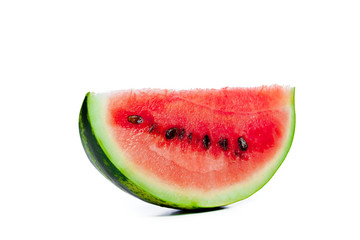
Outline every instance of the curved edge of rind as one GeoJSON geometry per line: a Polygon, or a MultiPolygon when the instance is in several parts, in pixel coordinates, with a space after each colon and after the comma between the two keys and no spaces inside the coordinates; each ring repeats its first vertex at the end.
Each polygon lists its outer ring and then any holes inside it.
{"type": "MultiPolygon", "coordinates": [[[[291,128],[289,131],[289,136],[287,141],[287,145],[285,146],[280,158],[277,165],[273,171],[271,171],[272,173],[268,178],[262,185],[249,195],[246,197],[242,199],[238,200],[239,201],[243,200],[251,196],[257,192],[265,186],[272,178],[278,170],[286,158],[291,148],[295,133],[296,120],[295,103],[295,87],[292,87],[291,90],[291,103],[290,101],[292,111],[292,115],[291,128]]],[[[234,203],[238,201],[233,202],[234,203]]]]}
{"type": "Polygon", "coordinates": [[[81,139],[82,144],[87,155],[90,161],[95,167],[99,171],[109,180],[122,190],[144,201],[161,206],[174,208],[181,209],[185,209],[179,206],[162,200],[154,196],[149,194],[140,188],[136,185],[130,180],[114,165],[106,154],[104,150],[100,141],[96,137],[93,130],[89,117],[88,104],[88,99],[91,93],[87,93],[84,100],[80,111],[79,118],[79,131],[81,139]]]}

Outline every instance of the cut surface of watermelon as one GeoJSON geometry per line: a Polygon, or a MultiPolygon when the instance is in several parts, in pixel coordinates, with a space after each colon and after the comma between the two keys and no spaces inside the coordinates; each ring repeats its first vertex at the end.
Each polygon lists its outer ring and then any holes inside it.
{"type": "Polygon", "coordinates": [[[283,162],[290,148],[294,134],[295,127],[294,88],[276,86],[249,88],[199,89],[181,91],[158,89],[127,90],[100,94],[87,93],[80,114],[79,126],[82,142],[89,159],[102,174],[123,190],[145,201],[162,206],[184,209],[211,208],[230,204],[248,197],[265,185],[283,162]]]}

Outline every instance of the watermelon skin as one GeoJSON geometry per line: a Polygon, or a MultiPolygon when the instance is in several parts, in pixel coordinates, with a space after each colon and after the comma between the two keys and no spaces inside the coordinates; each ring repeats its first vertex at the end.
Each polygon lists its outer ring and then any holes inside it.
{"type": "Polygon", "coordinates": [[[96,169],[101,172],[104,176],[118,187],[124,191],[138,198],[147,202],[155,204],[161,206],[182,209],[182,207],[172,203],[168,203],[150,194],[139,187],[135,184],[129,179],[117,168],[114,165],[108,157],[103,148],[101,143],[96,138],[89,119],[88,110],[88,97],[91,93],[87,93],[82,105],[79,118],[79,130],[82,143],[85,151],[89,159],[96,169]]]}
{"type": "Polygon", "coordinates": [[[244,199],[250,196],[263,187],[271,178],[284,160],[291,146],[294,135],[295,125],[295,108],[294,104],[295,88],[291,88],[291,99],[289,99],[291,108],[291,121],[288,138],[276,163],[272,168],[261,181],[254,184],[236,197],[224,197],[217,201],[204,202],[198,201],[189,197],[182,198],[180,195],[179,200],[172,198],[166,199],[162,196],[150,193],[148,187],[144,187],[132,180],[128,173],[123,169],[116,166],[109,156],[111,155],[101,140],[101,136],[97,136],[96,131],[96,124],[93,124],[89,113],[89,107],[94,106],[89,99],[92,99],[94,95],[91,93],[87,93],[82,106],[79,119],[79,127],[82,144],[92,164],[107,178],[124,191],[138,198],[147,202],[161,206],[179,209],[204,209],[213,208],[230,204],[244,199]]]}

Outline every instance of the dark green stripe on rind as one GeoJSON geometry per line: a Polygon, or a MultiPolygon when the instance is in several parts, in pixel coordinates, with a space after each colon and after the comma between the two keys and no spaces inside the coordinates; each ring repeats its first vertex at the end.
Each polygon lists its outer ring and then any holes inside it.
{"type": "Polygon", "coordinates": [[[80,112],[79,121],[79,128],[81,140],[84,148],[89,159],[94,166],[107,178],[111,181],[117,186],[121,189],[134,196],[138,198],[147,202],[162,206],[183,209],[183,208],[175,204],[166,202],[149,194],[140,188],[131,181],[120,171],[114,165],[110,160],[104,151],[101,146],[102,144],[97,139],[92,128],[91,123],[89,119],[88,102],[88,98],[90,94],[89,92],[85,98],[80,112]]]}

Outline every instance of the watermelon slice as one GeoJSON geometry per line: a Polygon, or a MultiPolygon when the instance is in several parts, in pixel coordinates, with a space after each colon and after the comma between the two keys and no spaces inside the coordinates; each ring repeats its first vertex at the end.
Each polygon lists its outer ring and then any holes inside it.
{"type": "Polygon", "coordinates": [[[171,90],[152,89],[130,90],[99,94],[87,93],[81,109],[79,124],[81,139],[85,150],[91,162],[102,174],[123,190],[145,201],[162,206],[183,209],[213,208],[230,204],[248,197],[257,191],[269,181],[284,160],[290,148],[293,139],[295,126],[294,88],[274,85],[252,88],[227,88],[219,89],[171,90]]]}

